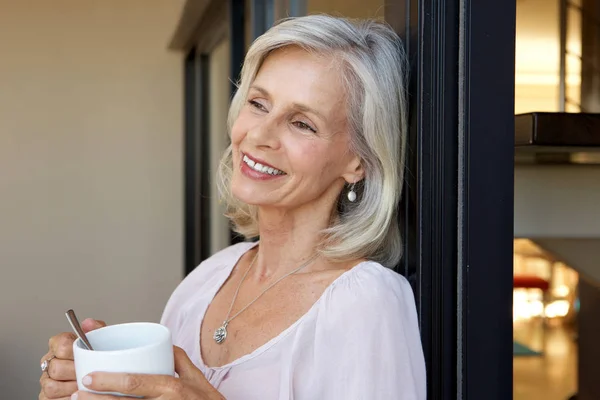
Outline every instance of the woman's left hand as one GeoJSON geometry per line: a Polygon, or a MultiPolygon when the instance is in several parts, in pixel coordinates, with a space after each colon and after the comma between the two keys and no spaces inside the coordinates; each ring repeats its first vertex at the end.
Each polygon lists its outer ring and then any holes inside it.
{"type": "MultiPolygon", "coordinates": [[[[88,375],[91,379],[91,384],[83,383],[91,390],[105,392],[117,392],[132,396],[141,396],[145,399],[166,400],[223,400],[224,398],[206,379],[202,372],[192,363],[183,349],[174,345],[174,352],[175,370],[180,378],[163,375],[132,374],[95,372],[88,375]]],[[[122,400],[130,398],[99,394],[95,394],[79,390],[72,398],[79,400],[122,400]]]]}

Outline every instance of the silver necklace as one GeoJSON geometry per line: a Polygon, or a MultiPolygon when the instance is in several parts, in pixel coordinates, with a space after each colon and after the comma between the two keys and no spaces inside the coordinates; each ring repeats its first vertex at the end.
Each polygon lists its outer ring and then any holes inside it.
{"type": "Polygon", "coordinates": [[[226,318],[222,325],[215,330],[213,337],[217,344],[221,344],[227,337],[227,327],[230,322],[249,307],[271,288],[285,278],[297,272],[308,265],[317,258],[317,254],[308,259],[307,261],[297,268],[279,278],[273,283],[266,288],[249,303],[234,315],[229,317],[242,284],[258,256],[258,250],[250,265],[244,274],[238,286],[234,295],[226,318]]]}

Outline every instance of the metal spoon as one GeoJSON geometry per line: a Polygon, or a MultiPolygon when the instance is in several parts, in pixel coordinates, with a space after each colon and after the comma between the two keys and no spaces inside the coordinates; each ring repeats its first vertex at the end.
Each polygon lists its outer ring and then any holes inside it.
{"type": "Polygon", "coordinates": [[[89,350],[93,350],[93,349],[82,328],[76,316],[74,311],[71,309],[66,312],[66,316],[72,328],[82,342],[89,350]]]}

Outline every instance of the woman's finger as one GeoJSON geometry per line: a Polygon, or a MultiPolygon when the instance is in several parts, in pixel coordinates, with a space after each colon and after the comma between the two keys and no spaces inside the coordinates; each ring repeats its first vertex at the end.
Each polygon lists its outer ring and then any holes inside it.
{"type": "Polygon", "coordinates": [[[165,375],[136,374],[120,373],[95,372],[84,377],[83,383],[89,390],[104,392],[116,392],[134,396],[141,396],[147,398],[155,398],[167,392],[177,392],[181,384],[179,379],[165,375]]]}
{"type": "Polygon", "coordinates": [[[76,338],[76,334],[69,332],[65,332],[58,335],[52,337],[49,342],[49,354],[61,359],[69,360],[73,360],[73,351],[72,347],[74,342],[76,338]]]}
{"type": "Polygon", "coordinates": [[[75,399],[71,397],[70,400],[120,400],[137,399],[133,397],[128,397],[120,396],[118,397],[113,395],[97,394],[92,393],[84,391],[79,391],[78,393],[77,391],[77,396],[75,399]]]}
{"type": "Polygon", "coordinates": [[[83,329],[85,333],[107,326],[106,322],[89,318],[84,320],[81,324],[82,328],[83,329]]]}
{"type": "Polygon", "coordinates": [[[77,391],[77,383],[74,381],[63,382],[54,380],[49,377],[47,373],[44,373],[40,380],[41,391],[47,399],[59,399],[65,397],[67,398],[77,391]]]}
{"type": "Polygon", "coordinates": [[[51,379],[58,381],[75,381],[76,379],[75,366],[73,361],[69,360],[64,360],[57,358],[53,358],[49,363],[47,373],[51,379]]]}
{"type": "Polygon", "coordinates": [[[175,370],[180,378],[185,378],[205,380],[205,378],[201,371],[197,368],[189,358],[186,352],[181,348],[177,346],[173,346],[174,352],[174,364],[175,370]]]}
{"type": "MultiPolygon", "coordinates": [[[[41,363],[53,356],[60,359],[67,360],[73,360],[73,343],[76,339],[76,335],[71,332],[64,332],[50,338],[48,347],[49,349],[48,353],[42,358],[41,363]]],[[[82,324],[82,328],[86,333],[99,328],[106,326],[106,322],[102,321],[90,319],[86,319],[82,324]]]]}
{"type": "Polygon", "coordinates": [[[70,400],[71,398],[71,396],[58,398],[56,399],[51,399],[47,398],[43,392],[40,392],[38,399],[39,400],[70,400]]]}

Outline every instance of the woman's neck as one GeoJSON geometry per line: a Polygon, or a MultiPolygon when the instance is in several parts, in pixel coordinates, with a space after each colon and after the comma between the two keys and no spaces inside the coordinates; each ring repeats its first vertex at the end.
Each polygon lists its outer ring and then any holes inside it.
{"type": "MultiPolygon", "coordinates": [[[[331,210],[318,210],[311,207],[305,207],[293,211],[261,208],[259,212],[259,221],[260,243],[258,249],[258,255],[251,273],[251,279],[260,280],[267,280],[273,277],[278,277],[297,268],[316,254],[316,250],[319,246],[322,239],[322,230],[328,227],[330,223],[331,210]]],[[[319,258],[302,270],[304,271],[314,270],[317,263],[320,269],[330,265],[319,258]]]]}

